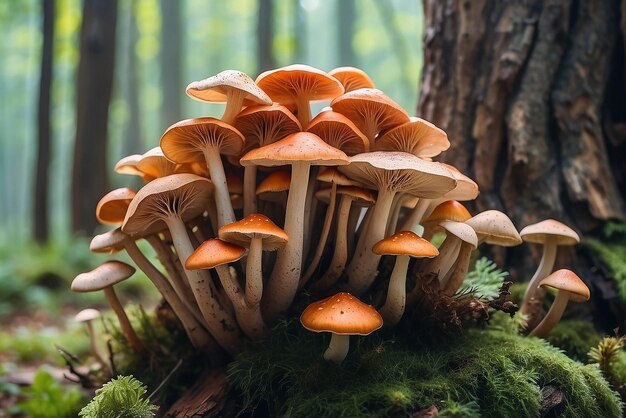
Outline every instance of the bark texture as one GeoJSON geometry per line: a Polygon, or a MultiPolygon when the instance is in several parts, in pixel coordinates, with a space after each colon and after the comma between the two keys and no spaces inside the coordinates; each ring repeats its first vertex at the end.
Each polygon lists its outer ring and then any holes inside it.
{"type": "MultiPolygon", "coordinates": [[[[626,23],[626,0],[517,0],[511,1],[481,0],[424,0],[425,24],[425,52],[418,115],[433,122],[448,132],[452,146],[441,159],[456,166],[478,182],[481,192],[472,210],[499,209],[508,214],[519,229],[529,224],[548,218],[561,220],[584,234],[592,232],[606,220],[625,220],[626,171],[626,94],[626,68],[624,64],[626,23]]],[[[523,258],[521,253],[531,251],[538,258],[540,249],[526,245],[508,252],[507,268],[523,258]]],[[[574,252],[562,251],[556,266],[571,262],[574,252]]],[[[526,274],[535,267],[526,257],[526,266],[518,272],[526,274]]],[[[495,255],[498,262],[504,264],[503,252],[495,255]]]]}
{"type": "Polygon", "coordinates": [[[115,32],[117,12],[117,0],[85,0],[83,4],[83,19],[80,40],[80,57],[77,86],[77,122],[72,179],[72,228],[74,232],[92,233],[97,225],[95,210],[98,201],[107,192],[107,177],[108,167],[106,161],[106,156],[108,133],[108,114],[112,88],[115,51],[115,32]]]}

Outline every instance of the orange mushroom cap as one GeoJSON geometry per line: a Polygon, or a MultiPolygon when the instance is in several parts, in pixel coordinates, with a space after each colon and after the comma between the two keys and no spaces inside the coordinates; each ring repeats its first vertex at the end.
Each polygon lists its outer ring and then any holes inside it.
{"type": "Polygon", "coordinates": [[[383,323],[382,318],[375,308],[360,301],[360,300],[348,293],[342,292],[325,299],[312,303],[305,309],[301,315],[300,320],[303,326],[307,329],[314,332],[331,332],[336,334],[351,335],[367,335],[382,327],[383,323]]]}
{"type": "Polygon", "coordinates": [[[438,205],[428,217],[421,222],[423,225],[432,224],[437,224],[442,221],[446,220],[458,222],[464,222],[470,219],[472,216],[465,206],[454,200],[448,200],[438,205]]]}
{"type": "Polygon", "coordinates": [[[358,68],[347,66],[349,67],[339,67],[329,71],[329,74],[339,80],[344,87],[346,93],[362,88],[375,88],[375,84],[367,74],[362,70],[358,68]]]}
{"type": "Polygon", "coordinates": [[[123,222],[130,203],[136,194],[135,190],[128,188],[120,188],[113,190],[101,198],[96,207],[96,216],[99,222],[103,224],[115,225],[119,225],[123,222]]]}
{"type": "Polygon", "coordinates": [[[410,231],[401,231],[378,242],[372,247],[372,251],[376,254],[383,255],[407,255],[413,257],[423,257],[430,258],[435,257],[440,254],[436,247],[427,240],[410,231]]]}
{"type": "Polygon", "coordinates": [[[245,253],[245,248],[235,244],[215,238],[204,241],[192,254],[185,262],[185,268],[190,270],[201,269],[208,269],[239,260],[245,253]]]}
{"type": "Polygon", "coordinates": [[[284,230],[277,226],[267,217],[261,214],[254,213],[239,221],[224,226],[219,229],[220,239],[248,247],[252,238],[261,238],[263,241],[263,248],[266,250],[275,250],[281,247],[288,241],[288,237],[284,230]]]}

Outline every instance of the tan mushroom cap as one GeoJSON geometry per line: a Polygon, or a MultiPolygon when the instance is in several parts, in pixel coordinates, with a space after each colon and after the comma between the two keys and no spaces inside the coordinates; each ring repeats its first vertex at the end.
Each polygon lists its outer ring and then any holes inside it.
{"type": "Polygon", "coordinates": [[[443,202],[436,207],[430,215],[421,222],[423,225],[432,224],[437,224],[442,221],[447,220],[458,222],[464,222],[468,220],[472,217],[469,211],[462,204],[455,200],[449,200],[444,202],[443,202]]]}
{"type": "Polygon", "coordinates": [[[548,287],[570,293],[569,299],[574,302],[583,302],[590,299],[590,290],[580,278],[580,277],[570,270],[566,269],[561,269],[554,272],[545,278],[540,283],[540,287],[548,287]]]}
{"type": "Polygon", "coordinates": [[[267,217],[258,213],[254,213],[241,220],[224,226],[219,229],[219,236],[222,240],[230,242],[246,247],[248,247],[252,238],[260,238],[264,241],[262,245],[264,250],[275,250],[281,247],[288,241],[288,237],[284,230],[277,226],[267,217]]]}
{"type": "Polygon", "coordinates": [[[317,135],[328,144],[343,151],[348,155],[353,155],[369,151],[369,142],[367,138],[355,125],[352,121],[340,113],[330,110],[319,113],[316,117],[312,119],[306,130],[317,135]]]}
{"type": "Polygon", "coordinates": [[[86,322],[99,318],[101,315],[100,311],[96,309],[91,308],[87,308],[82,310],[75,315],[74,319],[78,322],[86,322]]]}
{"type": "Polygon", "coordinates": [[[89,292],[98,291],[116,284],[132,276],[136,271],[134,267],[120,261],[114,260],[106,262],[89,272],[82,273],[75,277],[71,285],[71,290],[77,292],[89,292]]]}
{"type": "Polygon", "coordinates": [[[360,301],[360,300],[348,293],[342,292],[311,304],[304,310],[300,318],[302,325],[307,329],[314,332],[331,332],[336,334],[349,335],[367,335],[382,327],[383,323],[382,318],[375,308],[360,301]]]}
{"type": "Polygon", "coordinates": [[[201,117],[179,121],[167,129],[160,140],[160,146],[167,158],[178,163],[190,163],[205,159],[203,149],[208,146],[214,146],[219,148],[221,155],[239,155],[243,147],[244,141],[243,135],[232,126],[218,119],[207,117],[201,117]]]}
{"type": "Polygon", "coordinates": [[[334,167],[325,167],[320,171],[316,177],[316,180],[327,183],[335,183],[342,186],[362,186],[361,184],[349,178],[334,167]]]}
{"type": "Polygon", "coordinates": [[[235,119],[234,126],[245,138],[244,153],[253,148],[265,145],[276,141],[288,135],[303,130],[296,117],[284,106],[277,103],[275,103],[270,106],[257,105],[248,107],[239,113],[235,119]]]}
{"type": "Polygon", "coordinates": [[[467,201],[476,199],[479,194],[479,189],[477,183],[467,176],[462,173],[455,167],[445,163],[440,163],[443,165],[452,173],[458,185],[452,190],[443,196],[450,200],[467,201]]]}
{"type": "Polygon", "coordinates": [[[409,116],[403,108],[378,89],[364,88],[355,90],[338,97],[331,102],[331,106],[334,111],[343,114],[354,123],[361,132],[367,136],[372,145],[375,135],[384,130],[409,122],[409,116]]]}
{"type": "Polygon", "coordinates": [[[124,157],[117,162],[113,170],[119,174],[132,175],[138,176],[145,180],[147,176],[142,171],[137,168],[137,165],[142,156],[139,154],[135,154],[124,157]]]}
{"type": "Polygon", "coordinates": [[[541,244],[545,243],[548,238],[552,238],[556,241],[557,245],[575,245],[579,243],[580,239],[577,233],[573,229],[562,223],[553,219],[548,219],[538,223],[526,226],[520,231],[520,235],[524,241],[528,242],[541,244]]]}
{"type": "Polygon", "coordinates": [[[520,245],[523,241],[509,217],[505,214],[496,210],[488,210],[478,214],[466,221],[466,224],[470,225],[478,235],[479,239],[484,236],[485,238],[484,242],[490,244],[504,246],[506,247],[520,245]]]}
{"type": "Polygon", "coordinates": [[[341,95],[344,91],[343,85],[336,79],[325,72],[316,68],[307,65],[299,64],[295,64],[264,72],[257,77],[256,81],[257,85],[271,97],[271,99],[284,105],[296,103],[298,98],[306,97],[308,101],[323,100],[329,100],[341,95]]]}
{"type": "Polygon", "coordinates": [[[162,228],[162,220],[171,216],[178,216],[185,222],[201,214],[205,211],[213,196],[213,184],[209,179],[192,174],[177,174],[153,180],[143,187],[136,195],[129,207],[121,230],[129,235],[138,234],[143,234],[148,230],[154,230],[157,226],[162,228]]]}
{"type": "Polygon", "coordinates": [[[124,242],[129,237],[118,228],[116,229],[94,236],[90,243],[89,251],[96,253],[114,253],[124,248],[124,242]]]}
{"type": "Polygon", "coordinates": [[[372,247],[372,251],[376,254],[383,255],[407,255],[413,257],[423,257],[430,258],[435,257],[440,254],[436,247],[427,240],[410,231],[401,231],[378,242],[372,247]]]}
{"type": "Polygon", "coordinates": [[[402,152],[372,152],[359,154],[350,157],[350,164],[338,168],[349,177],[377,190],[383,183],[393,190],[403,191],[424,198],[434,198],[439,197],[456,186],[456,182],[451,173],[440,163],[424,161],[414,155],[402,152]]]}
{"type": "Polygon", "coordinates": [[[329,145],[316,135],[308,132],[297,132],[271,144],[250,151],[239,160],[243,166],[255,165],[268,166],[273,166],[284,165],[299,162],[307,162],[313,165],[325,165],[327,166],[348,164],[349,160],[345,153],[329,145]]]}
{"type": "Polygon", "coordinates": [[[185,262],[185,268],[190,270],[203,269],[210,269],[225,264],[237,261],[245,254],[246,249],[238,245],[215,238],[204,241],[185,262]]]}
{"type": "Polygon", "coordinates": [[[255,192],[258,196],[266,193],[281,192],[289,190],[291,179],[291,173],[286,170],[278,170],[268,175],[265,179],[261,181],[257,187],[255,192]]]}
{"type": "Polygon", "coordinates": [[[273,100],[246,74],[240,71],[234,70],[225,70],[215,75],[199,81],[195,81],[189,84],[186,89],[187,95],[195,99],[206,102],[227,102],[227,95],[229,90],[238,90],[246,93],[244,101],[244,106],[249,106],[255,104],[271,105],[273,100]]]}
{"type": "Polygon", "coordinates": [[[381,151],[401,151],[413,154],[421,158],[428,157],[433,157],[448,149],[450,145],[447,135],[444,131],[433,124],[423,119],[411,116],[409,122],[403,124],[395,127],[383,133],[376,139],[375,144],[376,150],[381,151]]]}
{"type": "Polygon", "coordinates": [[[118,188],[108,193],[101,198],[96,207],[96,216],[99,222],[103,224],[114,225],[120,225],[123,221],[130,203],[136,194],[135,190],[128,188],[118,188]]]}
{"type": "Polygon", "coordinates": [[[329,71],[329,75],[335,77],[344,87],[346,93],[355,90],[362,88],[375,88],[375,84],[367,74],[362,70],[358,68],[348,66],[346,67],[339,67],[329,71]]]}
{"type": "Polygon", "coordinates": [[[455,236],[465,242],[469,244],[474,248],[476,248],[478,244],[478,238],[476,233],[473,228],[465,223],[445,220],[438,224],[447,231],[447,233],[455,236]]]}

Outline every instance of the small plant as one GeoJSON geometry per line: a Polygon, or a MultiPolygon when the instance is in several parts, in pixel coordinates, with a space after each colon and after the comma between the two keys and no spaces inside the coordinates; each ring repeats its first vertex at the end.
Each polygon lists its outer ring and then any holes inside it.
{"type": "Polygon", "coordinates": [[[154,412],[158,407],[150,403],[150,400],[145,397],[146,391],[146,386],[132,376],[119,376],[107,383],[100,389],[96,391],[96,396],[80,411],[79,416],[86,418],[116,418],[120,417],[135,418],[147,418],[155,416],[154,412]]]}
{"type": "Polygon", "coordinates": [[[618,337],[604,337],[597,346],[591,349],[588,355],[592,363],[596,363],[606,378],[614,387],[618,387],[622,384],[615,371],[615,366],[619,359],[620,354],[623,350],[626,340],[626,336],[622,336],[618,337]]]}
{"type": "Polygon", "coordinates": [[[28,398],[18,404],[18,408],[32,418],[71,418],[76,417],[85,400],[83,394],[76,388],[68,389],[55,380],[49,373],[44,370],[39,370],[35,376],[33,383],[30,387],[24,389],[23,394],[28,398]]]}
{"type": "Polygon", "coordinates": [[[462,287],[460,288],[459,293],[471,291],[475,294],[482,297],[490,299],[497,297],[499,294],[499,290],[509,273],[505,271],[500,270],[497,265],[486,257],[483,257],[475,261],[474,269],[470,271],[465,279],[462,287]]]}

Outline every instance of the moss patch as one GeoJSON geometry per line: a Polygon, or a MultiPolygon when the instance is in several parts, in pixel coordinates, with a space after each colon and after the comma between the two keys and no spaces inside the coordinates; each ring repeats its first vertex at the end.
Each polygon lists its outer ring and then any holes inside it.
{"type": "Polygon", "coordinates": [[[618,397],[609,387],[596,366],[582,364],[572,360],[543,340],[523,337],[495,330],[470,330],[453,340],[425,343],[411,347],[403,340],[383,339],[380,334],[368,337],[352,338],[349,356],[340,367],[322,360],[321,356],[330,337],[306,332],[294,321],[273,333],[270,339],[243,352],[229,367],[229,376],[233,386],[241,392],[246,410],[251,411],[258,407],[267,408],[270,416],[293,417],[364,417],[403,416],[432,405],[445,410],[446,405],[469,405],[483,417],[522,417],[539,416],[541,389],[547,385],[557,386],[565,395],[559,416],[588,418],[621,416],[622,406],[618,397]]]}
{"type": "Polygon", "coordinates": [[[588,353],[592,347],[597,346],[602,337],[593,327],[590,322],[577,320],[566,320],[559,323],[547,338],[550,343],[564,351],[570,357],[584,363],[588,362],[588,353]]]}

